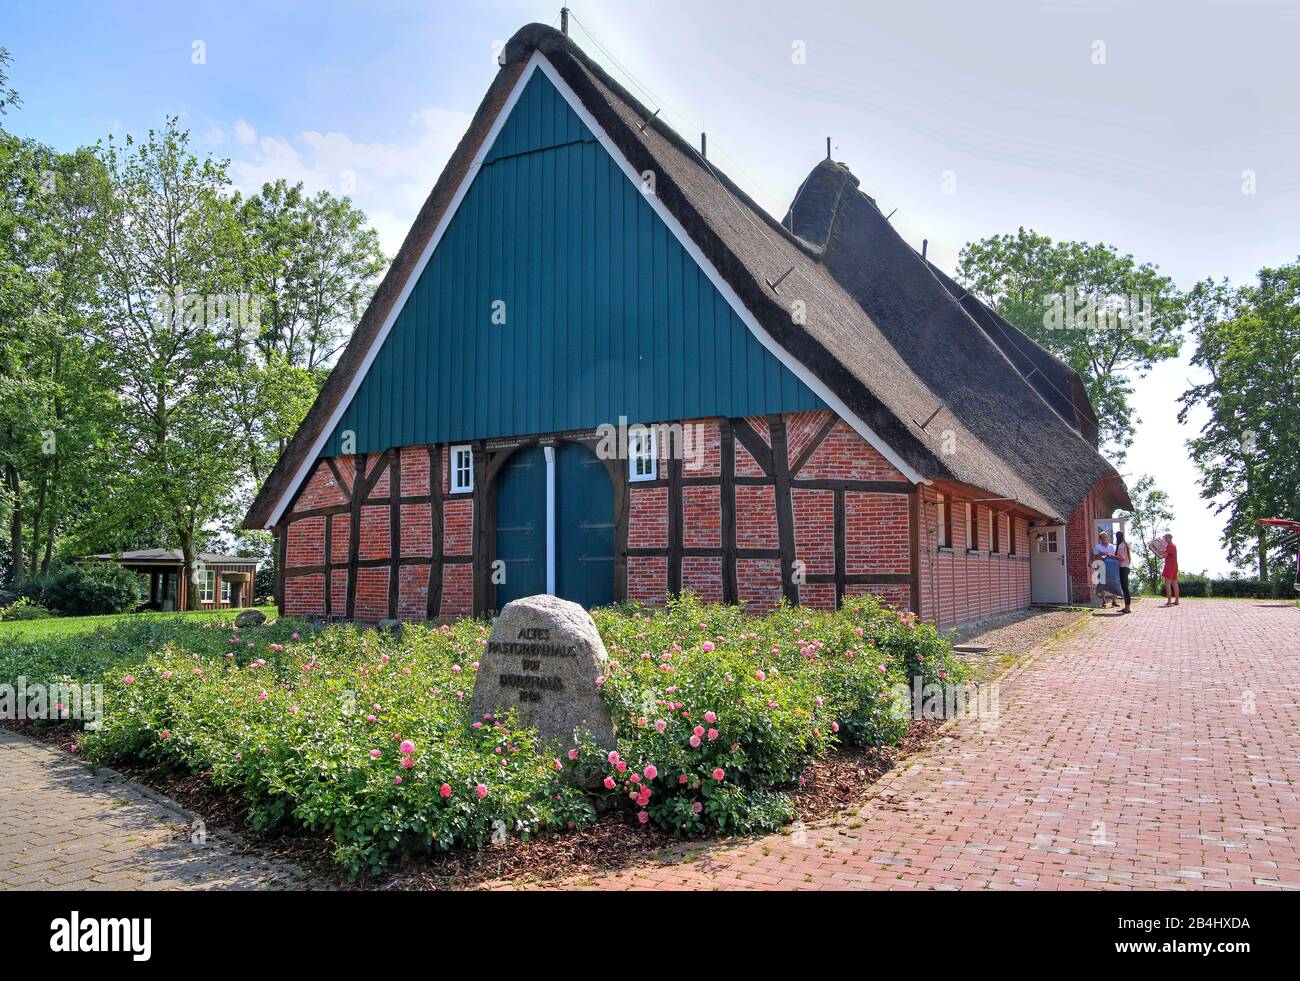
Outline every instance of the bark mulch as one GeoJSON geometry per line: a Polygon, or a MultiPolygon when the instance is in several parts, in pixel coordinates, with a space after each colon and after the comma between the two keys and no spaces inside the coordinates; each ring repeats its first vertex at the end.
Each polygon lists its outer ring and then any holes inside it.
{"type": "MultiPolygon", "coordinates": [[[[331,859],[332,845],[328,837],[288,825],[256,831],[248,826],[248,806],[236,795],[213,786],[206,775],[125,766],[116,768],[124,777],[152,787],[202,816],[207,827],[227,833],[235,849],[295,863],[327,886],[342,889],[414,890],[471,888],[494,880],[511,879],[522,883],[574,878],[651,862],[673,863],[721,839],[686,841],[636,823],[631,814],[620,810],[604,813],[587,829],[525,840],[512,839],[502,844],[406,860],[380,876],[351,881],[331,859]]],[[[865,802],[872,786],[903,757],[924,748],[937,736],[938,721],[913,721],[903,741],[897,746],[858,749],[844,748],[810,764],[793,793],[797,819],[805,823],[828,819],[865,802]]],[[[29,722],[4,722],[6,726],[69,752],[81,733],[73,724],[35,725],[29,722]]]]}

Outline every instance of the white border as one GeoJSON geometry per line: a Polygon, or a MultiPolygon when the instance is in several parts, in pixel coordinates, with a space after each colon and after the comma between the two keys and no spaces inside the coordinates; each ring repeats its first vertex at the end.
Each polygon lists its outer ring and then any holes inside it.
{"type": "Polygon", "coordinates": [[[627,435],[628,478],[629,482],[639,482],[656,480],[658,476],[657,471],[658,456],[657,437],[657,427],[653,425],[647,426],[638,425],[629,427],[627,435]],[[636,471],[638,460],[648,455],[650,459],[650,468],[648,473],[638,475],[636,471]],[[643,442],[639,443],[640,452],[633,453],[633,438],[643,440],[648,436],[648,446],[643,442]]]}
{"type": "Polygon", "coordinates": [[[474,474],[473,445],[468,443],[450,445],[448,453],[448,468],[449,472],[448,489],[448,494],[462,494],[472,492],[474,488],[474,474]],[[457,481],[458,468],[456,460],[457,451],[464,451],[470,454],[469,481],[468,486],[458,486],[457,481]]]}
{"type": "MultiPolygon", "coordinates": [[[[410,294],[482,166],[487,155],[534,72],[541,69],[633,185],[640,188],[643,180],[567,83],[539,50],[535,50],[479,147],[461,183],[395,301],[344,394],[289,485],[282,494],[266,525],[275,526],[295,492],[316,464],[319,453],[347,409],[378,354],[410,294]]],[[[650,206],[762,345],[913,484],[930,483],[860,419],[808,368],[788,354],[764,329],[659,198],[653,194],[645,194],[650,206]]]]}

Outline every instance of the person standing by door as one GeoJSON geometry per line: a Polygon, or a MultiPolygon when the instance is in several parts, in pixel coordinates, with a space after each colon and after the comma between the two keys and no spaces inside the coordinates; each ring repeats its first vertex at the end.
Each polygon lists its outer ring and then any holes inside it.
{"type": "Polygon", "coordinates": [[[1121,531],[1116,534],[1115,556],[1119,566],[1120,583],[1125,602],[1121,612],[1126,614],[1131,612],[1131,595],[1130,586],[1131,564],[1131,554],[1126,541],[1125,533],[1121,531]]]}
{"type": "Polygon", "coordinates": [[[1166,544],[1162,577],[1167,600],[1164,606],[1179,605],[1178,563],[1177,558],[1177,549],[1172,540],[1172,534],[1166,533],[1163,537],[1166,544]]]}
{"type": "Polygon", "coordinates": [[[1101,607],[1105,608],[1109,602],[1112,607],[1117,606],[1116,595],[1110,588],[1114,584],[1108,581],[1109,578],[1106,573],[1106,560],[1113,560],[1115,555],[1115,547],[1109,543],[1109,535],[1104,531],[1099,533],[1097,544],[1093,545],[1092,553],[1093,567],[1097,573],[1096,584],[1101,607]]]}

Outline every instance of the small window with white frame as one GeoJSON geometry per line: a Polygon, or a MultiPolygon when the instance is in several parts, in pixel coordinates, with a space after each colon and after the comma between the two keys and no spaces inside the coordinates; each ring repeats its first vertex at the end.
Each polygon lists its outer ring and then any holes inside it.
{"type": "Polygon", "coordinates": [[[450,493],[467,493],[473,491],[473,458],[472,447],[468,444],[450,446],[450,493]]]}
{"type": "Polygon", "coordinates": [[[965,505],[965,524],[966,548],[969,552],[975,550],[977,539],[976,534],[974,505],[967,503],[965,505]]]}
{"type": "Polygon", "coordinates": [[[220,588],[221,604],[229,605],[231,598],[231,584],[223,577],[220,588]]]}
{"type": "Polygon", "coordinates": [[[215,595],[215,579],[216,573],[210,570],[201,572],[199,575],[200,603],[213,603],[215,595]]]}
{"type": "Polygon", "coordinates": [[[638,481],[655,480],[657,476],[657,439],[654,427],[635,426],[628,431],[629,481],[638,481]]]}

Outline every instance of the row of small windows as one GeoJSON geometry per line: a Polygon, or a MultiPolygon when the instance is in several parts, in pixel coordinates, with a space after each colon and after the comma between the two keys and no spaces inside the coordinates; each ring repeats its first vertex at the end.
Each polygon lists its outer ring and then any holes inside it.
{"type": "MultiPolygon", "coordinates": [[[[937,507],[938,547],[951,549],[953,542],[952,518],[953,502],[942,494],[937,494],[937,507]]],[[[979,524],[977,520],[977,506],[966,502],[965,507],[966,550],[973,551],[980,549],[979,524]]],[[[1001,527],[994,509],[988,508],[989,552],[994,553],[1001,553],[1001,527]]],[[[1008,554],[1016,555],[1016,516],[1012,513],[1008,518],[1009,539],[1008,554]]]]}
{"type": "MultiPolygon", "coordinates": [[[[630,481],[644,481],[657,479],[657,444],[656,431],[652,428],[637,429],[628,432],[628,461],[630,481]]],[[[473,461],[473,447],[468,444],[452,445],[449,452],[450,466],[450,493],[472,493],[474,486],[473,461]]]]}

